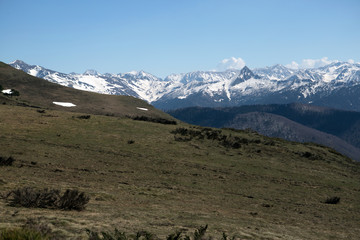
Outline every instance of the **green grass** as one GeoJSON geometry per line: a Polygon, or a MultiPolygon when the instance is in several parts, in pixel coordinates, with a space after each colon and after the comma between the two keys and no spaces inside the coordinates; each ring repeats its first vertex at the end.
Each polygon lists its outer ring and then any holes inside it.
{"type": "Polygon", "coordinates": [[[5,240],[45,240],[49,239],[49,238],[36,231],[27,229],[7,229],[5,230],[0,230],[0,239],[5,240]]]}
{"type": "Polygon", "coordinates": [[[0,200],[0,228],[19,226],[31,217],[38,217],[43,223],[47,223],[55,233],[66,238],[88,238],[85,229],[96,231],[111,231],[116,228],[124,232],[148,231],[164,239],[170,233],[180,229],[186,234],[193,233],[197,227],[209,224],[209,235],[221,236],[224,231],[230,236],[236,235],[243,239],[357,239],[360,234],[360,166],[326,147],[310,144],[302,144],[264,137],[251,132],[222,130],[220,134],[248,139],[250,144],[244,144],[238,149],[226,148],[214,140],[196,139],[186,142],[175,141],[172,131],[179,127],[197,130],[201,128],[183,124],[169,125],[132,120],[127,118],[93,115],[88,119],[77,118],[84,113],[78,113],[48,110],[39,114],[38,109],[0,105],[0,156],[15,158],[13,166],[0,166],[0,192],[4,193],[23,187],[74,189],[87,193],[91,199],[83,212],[45,209],[11,207],[5,200],[0,200]],[[337,204],[325,204],[326,199],[337,195],[342,200],[337,204]],[[135,143],[129,144],[130,139],[135,143]]]}

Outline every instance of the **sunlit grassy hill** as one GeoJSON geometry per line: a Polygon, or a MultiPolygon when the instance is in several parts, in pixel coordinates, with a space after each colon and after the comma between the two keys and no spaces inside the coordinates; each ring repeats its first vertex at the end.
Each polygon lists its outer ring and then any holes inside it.
{"type": "MultiPolygon", "coordinates": [[[[97,111],[91,113],[84,109],[78,112],[46,104],[46,96],[52,97],[56,94],[43,95],[32,99],[33,94],[27,93],[28,85],[19,80],[21,84],[14,85],[21,94],[18,101],[26,101],[28,105],[38,105],[43,108],[16,106],[14,97],[1,97],[6,104],[0,104],[0,157],[6,158],[11,157],[15,160],[11,166],[0,166],[0,193],[5,194],[13,190],[25,187],[60,189],[77,189],[91,197],[84,211],[71,211],[42,208],[11,207],[6,199],[0,199],[0,229],[21,227],[29,218],[48,226],[56,237],[67,239],[87,239],[86,229],[97,231],[112,231],[116,228],[129,234],[144,229],[162,239],[178,230],[191,235],[198,226],[210,225],[207,235],[219,239],[224,231],[230,237],[235,236],[239,239],[357,239],[360,234],[360,165],[329,148],[312,144],[301,144],[262,136],[253,132],[198,127],[181,123],[173,125],[134,120],[123,116],[115,106],[111,110],[96,107],[97,111]],[[326,200],[333,197],[341,198],[337,204],[326,204],[326,200]],[[109,112],[116,116],[105,116],[109,112]]],[[[82,93],[92,101],[93,97],[103,103],[110,96],[82,93]]],[[[68,88],[69,98],[59,100],[76,102],[68,88]]],[[[1,78],[1,86],[10,82],[1,78]]],[[[160,116],[168,116],[156,110],[152,110],[160,116]]],[[[51,92],[45,86],[40,92],[51,92]]]]}

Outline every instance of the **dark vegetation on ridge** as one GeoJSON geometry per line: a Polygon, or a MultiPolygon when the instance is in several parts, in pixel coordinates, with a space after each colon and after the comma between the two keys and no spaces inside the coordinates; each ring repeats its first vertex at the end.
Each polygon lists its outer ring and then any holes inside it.
{"type": "Polygon", "coordinates": [[[136,108],[141,101],[130,98],[114,98],[119,108],[105,108],[109,97],[98,94],[90,95],[76,91],[77,97],[57,100],[76,103],[75,98],[86,102],[84,96],[90,97],[94,110],[70,108],[46,105],[50,97],[68,90],[46,85],[42,88],[39,80],[0,67],[0,84],[7,89],[12,88],[19,90],[20,97],[0,96],[4,104],[0,104],[0,155],[5,163],[12,156],[11,164],[0,165],[0,193],[4,198],[0,199],[0,238],[30,236],[34,239],[197,239],[229,239],[234,236],[238,239],[357,239],[360,234],[360,164],[349,159],[330,148],[312,143],[303,144],[264,136],[249,130],[219,129],[194,126],[176,120],[177,125],[131,119],[125,116],[145,116],[149,119],[174,119],[146,105],[149,111],[140,112],[136,108]],[[36,87],[40,87],[42,91],[36,93],[36,87]],[[9,81],[18,83],[10,86],[9,81]],[[28,88],[33,94],[26,93],[28,88]]]}

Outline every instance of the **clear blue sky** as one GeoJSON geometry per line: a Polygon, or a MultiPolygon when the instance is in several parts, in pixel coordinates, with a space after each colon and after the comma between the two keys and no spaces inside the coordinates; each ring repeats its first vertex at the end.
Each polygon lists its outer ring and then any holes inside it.
{"type": "Polygon", "coordinates": [[[242,60],[251,68],[270,66],[278,63],[286,65],[294,61],[301,65],[302,59],[321,59],[346,61],[350,58],[360,63],[360,0],[354,0],[239,0],[70,0],[0,0],[0,61],[8,63],[18,58],[30,64],[35,64],[66,73],[73,72],[81,73],[88,69],[95,69],[102,73],[108,72],[113,73],[127,72],[133,70],[142,70],[161,77],[174,73],[216,69],[220,61],[233,57],[234,61],[242,60]]]}

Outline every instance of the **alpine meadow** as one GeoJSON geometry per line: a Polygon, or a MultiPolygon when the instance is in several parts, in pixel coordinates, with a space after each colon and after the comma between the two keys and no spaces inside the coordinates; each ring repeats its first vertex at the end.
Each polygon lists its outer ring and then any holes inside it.
{"type": "Polygon", "coordinates": [[[199,228],[209,225],[204,237],[222,238],[223,234],[240,239],[356,239],[359,235],[360,164],[329,148],[311,143],[304,144],[266,137],[248,130],[205,128],[184,123],[132,97],[103,95],[67,88],[29,75],[2,63],[0,70],[0,85],[5,89],[13,89],[19,92],[19,96],[1,95],[1,169],[0,186],[2,197],[0,203],[3,235],[12,229],[30,229],[41,233],[40,239],[86,239],[91,235],[101,237],[100,231],[115,236],[114,229],[126,233],[128,238],[134,238],[144,231],[150,234],[148,238],[166,238],[180,230],[183,237],[194,238],[199,228]],[[74,197],[68,199],[69,205],[68,209],[59,204],[64,197],[66,190],[75,191],[74,197]],[[71,102],[76,107],[64,107],[53,104],[54,101],[71,102]],[[71,202],[76,206],[78,200],[83,208],[71,210],[71,202]],[[340,198],[336,203],[330,204],[332,198],[340,198]],[[81,193],[89,198],[82,202],[81,193]],[[57,191],[58,200],[50,191],[57,191]]]}
{"type": "Polygon", "coordinates": [[[185,0],[177,1],[159,0],[55,1],[33,0],[0,0],[0,205],[0,240],[360,240],[360,0],[185,0]]]}

